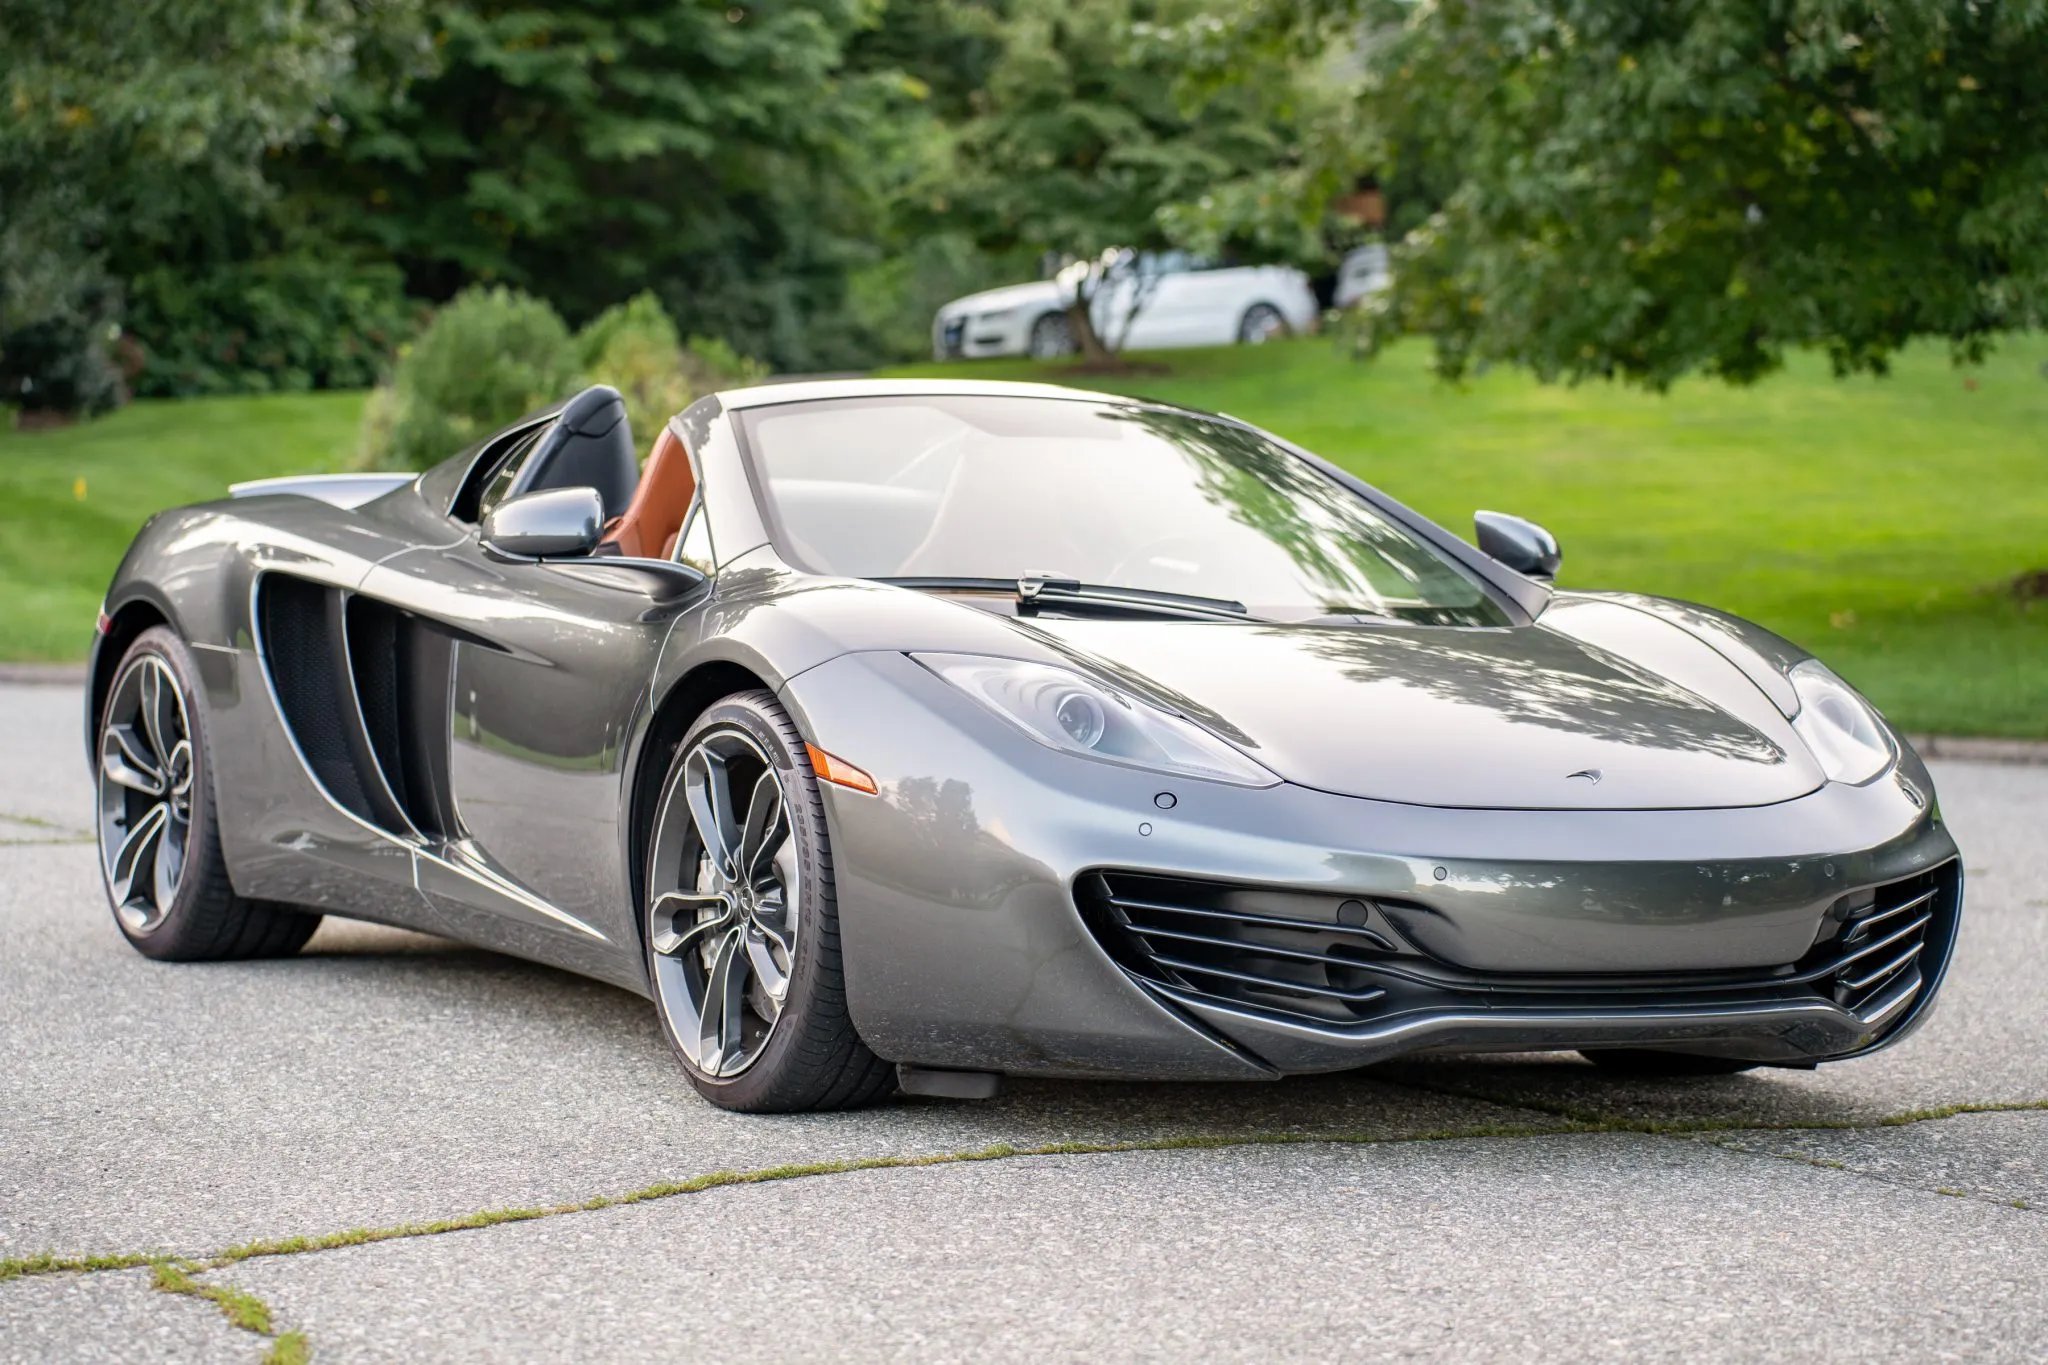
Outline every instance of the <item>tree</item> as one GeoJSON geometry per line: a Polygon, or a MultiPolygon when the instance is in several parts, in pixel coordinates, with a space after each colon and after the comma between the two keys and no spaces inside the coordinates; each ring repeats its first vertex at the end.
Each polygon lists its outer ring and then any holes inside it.
{"type": "Polygon", "coordinates": [[[985,250],[1047,252],[1073,263],[1062,278],[1075,293],[1068,314],[1072,333],[1090,360],[1107,360],[1117,335],[1099,336],[1089,306],[1115,252],[1185,246],[1210,253],[1312,261],[1325,253],[1320,233],[1323,206],[1344,168],[1322,132],[1334,107],[1291,55],[1272,47],[1243,54],[1222,48],[1215,0],[1015,0],[990,20],[999,42],[985,85],[956,131],[952,158],[929,194],[936,222],[965,229],[985,250]],[[1213,78],[1227,61],[1235,79],[1213,78]]]}
{"type": "Polygon", "coordinates": [[[1396,252],[1397,288],[1375,336],[1415,331],[1435,337],[1439,370],[1454,377],[1490,360],[1524,364],[1546,379],[1614,377],[1660,389],[1688,370],[1746,383],[1779,366],[1788,347],[1822,347],[1840,371],[1884,371],[1888,356],[1914,337],[1944,338],[1966,360],[2003,332],[2038,326],[2048,314],[2048,11],[2042,0],[1692,0],[1674,5],[1615,0],[1324,0],[1281,6],[1284,30],[1310,50],[1335,42],[1356,49],[1366,76],[1364,112],[1376,128],[1405,130],[1410,147],[1455,163],[1454,188],[1441,211],[1396,252]]]}
{"type": "Polygon", "coordinates": [[[0,0],[0,94],[8,114],[0,123],[0,385],[26,410],[97,411],[120,401],[122,384],[108,349],[119,329],[121,285],[109,254],[189,233],[192,217],[253,212],[270,197],[263,166],[268,156],[303,139],[329,115],[338,88],[413,60],[416,12],[410,0],[161,0],[148,4],[80,6],[65,0],[0,0]]]}
{"type": "Polygon", "coordinates": [[[506,282],[545,297],[574,323],[650,286],[686,331],[714,332],[789,369],[853,361],[818,326],[838,306],[846,272],[887,229],[883,191],[896,154],[887,124],[916,102],[916,91],[894,70],[849,67],[849,45],[878,19],[877,0],[818,0],[760,5],[743,0],[470,0],[440,5],[435,20],[440,69],[394,101],[372,97],[345,111],[346,130],[302,155],[287,180],[327,217],[349,222],[405,270],[411,292],[440,301],[471,282],[506,282]]]}

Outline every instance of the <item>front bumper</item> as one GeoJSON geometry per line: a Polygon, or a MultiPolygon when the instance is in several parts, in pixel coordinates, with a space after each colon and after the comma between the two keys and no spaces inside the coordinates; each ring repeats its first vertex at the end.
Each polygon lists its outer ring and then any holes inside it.
{"type": "Polygon", "coordinates": [[[936,360],[988,358],[1028,354],[1028,324],[1020,322],[1021,312],[1004,311],[993,315],[958,314],[941,316],[935,320],[933,332],[933,353],[936,360]]]}
{"type": "MultiPolygon", "coordinates": [[[[1507,811],[1430,808],[1345,797],[1288,785],[1252,791],[1066,757],[1030,741],[898,653],[849,654],[791,679],[783,694],[808,736],[874,775],[880,796],[827,788],[850,1007],[864,1040],[892,1061],[1019,1073],[1177,1078],[1244,1078],[1347,1068],[1417,1051],[1653,1046],[1793,1065],[1854,1054],[1897,1040],[1923,1016],[1944,971],[1961,903],[1955,846],[1928,798],[1932,782],[1909,754],[1899,774],[1858,789],[1836,785],[1773,807],[1692,811],[1507,811]],[[1099,915],[1093,888],[1105,873],[1217,890],[1209,910],[1281,920],[1278,936],[1232,929],[1252,942],[1256,974],[1290,976],[1290,956],[1323,954],[1299,979],[1358,996],[1403,971],[1423,981],[1378,1007],[1354,1001],[1327,1010],[1219,977],[1159,968],[1099,915]],[[1834,916],[1875,888],[1940,882],[1945,889],[1928,911],[1913,969],[1843,993],[1829,955],[1850,926],[1834,916]],[[1385,941],[1350,974],[1329,966],[1351,928],[1385,941]]],[[[1198,964],[1235,968],[1195,944],[1198,964]]]]}

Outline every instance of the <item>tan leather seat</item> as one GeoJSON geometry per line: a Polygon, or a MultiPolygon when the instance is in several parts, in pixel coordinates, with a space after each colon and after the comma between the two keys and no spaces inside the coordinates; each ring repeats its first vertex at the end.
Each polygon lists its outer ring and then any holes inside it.
{"type": "Polygon", "coordinates": [[[598,552],[631,557],[670,557],[695,491],[695,477],[688,453],[673,431],[664,427],[655,443],[632,498],[625,511],[608,526],[598,552]]]}

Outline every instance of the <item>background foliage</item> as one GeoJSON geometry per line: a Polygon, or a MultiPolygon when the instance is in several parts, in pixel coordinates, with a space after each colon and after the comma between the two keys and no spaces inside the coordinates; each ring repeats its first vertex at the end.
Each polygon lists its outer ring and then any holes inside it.
{"type": "Polygon", "coordinates": [[[1400,168],[1425,163],[1443,204],[1397,252],[1398,289],[1378,333],[1421,332],[1437,338],[1439,371],[1456,377],[1495,360],[1528,366],[1545,379],[1616,377],[1660,388],[1691,369],[1744,383],[1778,366],[1794,347],[1823,349],[1839,371],[1879,371],[1909,338],[1938,337],[1972,358],[1997,334],[2039,325],[2048,311],[2048,2],[2029,0],[1689,0],[1675,5],[1612,0],[1283,0],[1266,11],[1301,53],[1349,42],[1360,54],[1364,114],[1400,168]]]}
{"type": "Polygon", "coordinates": [[[438,311],[419,339],[400,351],[390,382],[373,391],[365,410],[356,466],[424,469],[517,419],[592,384],[610,384],[622,392],[637,445],[644,453],[665,421],[702,393],[759,380],[766,371],[717,338],[694,338],[686,345],[651,291],[605,311],[575,335],[547,301],[501,286],[472,286],[438,311]]]}
{"type": "Polygon", "coordinates": [[[259,255],[252,238],[278,234],[237,232],[238,225],[267,213],[278,199],[269,161],[312,135],[345,87],[366,98],[390,90],[426,58],[426,38],[411,0],[156,0],[149,4],[86,6],[63,0],[4,0],[0,8],[0,391],[22,409],[95,412],[122,402],[126,391],[112,351],[123,314],[124,283],[144,268],[259,255]]]}

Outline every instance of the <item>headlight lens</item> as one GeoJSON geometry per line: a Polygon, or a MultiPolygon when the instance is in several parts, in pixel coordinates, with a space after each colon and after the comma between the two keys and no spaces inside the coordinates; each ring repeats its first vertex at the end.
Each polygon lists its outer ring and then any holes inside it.
{"type": "Polygon", "coordinates": [[[1793,728],[1815,757],[1830,780],[1860,785],[1884,771],[1895,758],[1892,743],[1872,707],[1819,660],[1806,660],[1790,670],[1789,677],[1800,700],[1800,710],[1792,721],[1793,728]]]}
{"type": "Polygon", "coordinates": [[[1145,769],[1252,787],[1275,786],[1281,779],[1196,723],[1068,668],[1040,663],[976,655],[918,654],[911,657],[1040,742],[1063,751],[1145,769]]]}

